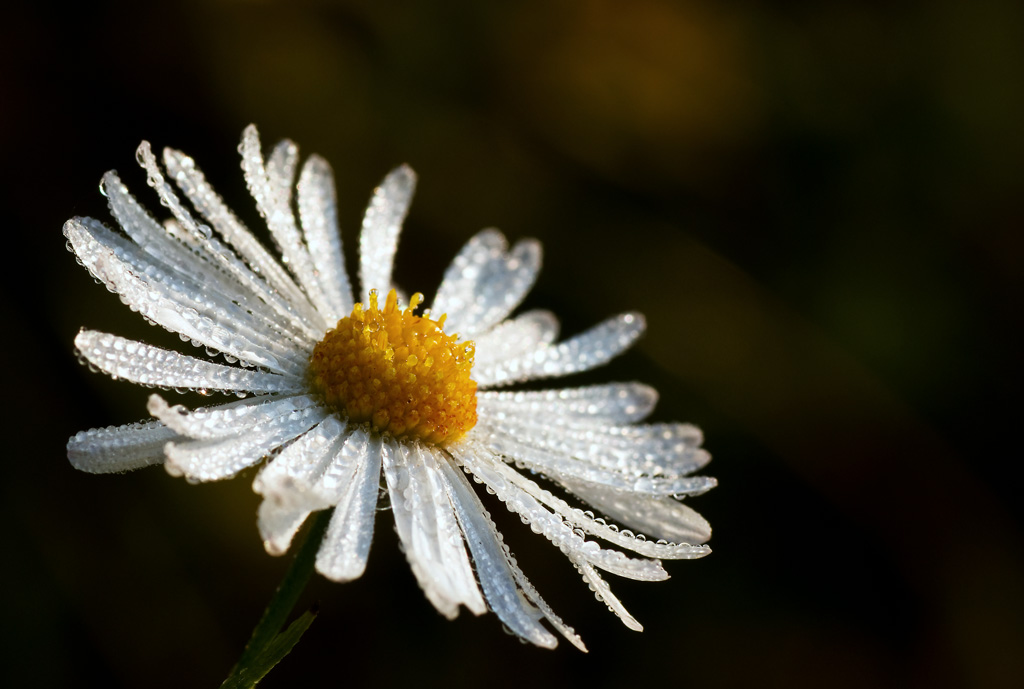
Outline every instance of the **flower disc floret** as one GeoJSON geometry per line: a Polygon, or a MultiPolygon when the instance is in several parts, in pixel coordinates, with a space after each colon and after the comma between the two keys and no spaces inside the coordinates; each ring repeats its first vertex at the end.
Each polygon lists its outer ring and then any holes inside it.
{"type": "Polygon", "coordinates": [[[477,423],[476,383],[470,378],[474,353],[473,342],[457,342],[457,336],[443,333],[444,315],[436,320],[413,314],[423,297],[418,293],[413,295],[407,308],[399,309],[395,290],[390,290],[383,309],[379,309],[376,291],[371,292],[368,307],[357,303],[350,316],[341,319],[314,348],[311,360],[311,386],[331,405],[352,421],[369,424],[377,431],[441,445],[459,439],[477,423]]]}

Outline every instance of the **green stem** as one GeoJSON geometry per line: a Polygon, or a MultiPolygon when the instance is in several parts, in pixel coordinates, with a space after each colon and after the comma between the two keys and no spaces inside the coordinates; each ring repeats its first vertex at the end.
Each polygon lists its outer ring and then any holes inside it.
{"type": "Polygon", "coordinates": [[[291,625],[285,632],[281,631],[303,591],[312,573],[317,553],[332,510],[324,510],[316,514],[310,526],[306,530],[293,561],[266,608],[240,658],[221,687],[225,689],[252,687],[286,654],[312,620],[313,613],[308,613],[291,625]]]}

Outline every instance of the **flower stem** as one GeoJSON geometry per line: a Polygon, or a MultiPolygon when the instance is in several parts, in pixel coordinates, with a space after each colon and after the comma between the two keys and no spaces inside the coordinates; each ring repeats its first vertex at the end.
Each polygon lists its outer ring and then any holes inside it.
{"type": "Polygon", "coordinates": [[[315,610],[308,611],[282,632],[283,627],[305,587],[313,571],[316,554],[333,510],[324,510],[316,514],[310,526],[306,530],[293,561],[266,608],[241,656],[228,677],[221,686],[222,689],[237,689],[253,687],[289,652],[315,616],[315,610]]]}

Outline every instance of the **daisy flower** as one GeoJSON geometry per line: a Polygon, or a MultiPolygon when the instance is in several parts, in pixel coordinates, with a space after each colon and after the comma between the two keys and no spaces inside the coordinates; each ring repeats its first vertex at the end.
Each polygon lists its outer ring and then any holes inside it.
{"type": "Polygon", "coordinates": [[[147,141],[138,147],[137,160],[172,218],[160,224],[139,204],[112,170],[100,185],[123,235],[92,218],[73,218],[63,226],[69,248],[94,277],[145,318],[203,349],[207,357],[196,357],[95,330],[81,330],[74,342],[82,361],[113,377],[155,388],[233,393],[241,399],[191,410],[153,394],[147,406],[153,420],[80,432],[68,442],[68,456],[75,468],[94,473],[121,472],[155,464],[193,483],[225,479],[265,460],[253,483],[262,500],[257,517],[267,552],[281,555],[310,513],[334,509],[316,557],[316,570],[339,583],[357,578],[365,570],[383,480],[396,531],[413,572],[429,601],[446,617],[454,618],[463,606],[477,616],[491,609],[514,634],[538,646],[555,647],[558,639],[542,621],[584,651],[579,636],[556,615],[521,572],[468,476],[561,550],[596,594],[630,629],[642,629],[613,594],[600,571],[647,582],[668,578],[660,560],[697,558],[708,554],[709,523],[680,500],[713,488],[715,479],[691,475],[709,460],[697,428],[683,423],[640,424],[656,404],[656,390],[635,381],[539,391],[504,391],[513,383],[565,376],[602,365],[634,343],[646,326],[640,313],[623,313],[559,343],[557,317],[540,309],[511,316],[539,274],[542,247],[531,239],[509,246],[497,230],[484,230],[469,241],[449,266],[430,308],[417,315],[423,295],[405,296],[392,280],[393,257],[416,181],[411,168],[399,166],[374,190],[359,236],[359,292],[354,295],[343,257],[331,168],[315,155],[298,168],[297,146],[283,140],[265,160],[256,128],[249,126],[239,146],[245,180],[281,256],[270,253],[226,206],[189,156],[165,148],[162,170],[147,141]]]}

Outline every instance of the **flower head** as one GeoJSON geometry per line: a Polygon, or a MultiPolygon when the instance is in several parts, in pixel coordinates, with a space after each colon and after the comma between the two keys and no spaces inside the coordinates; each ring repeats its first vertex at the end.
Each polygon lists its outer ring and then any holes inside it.
{"type": "Polygon", "coordinates": [[[282,554],[311,512],[334,509],[315,564],[320,573],[338,582],[358,578],[367,564],[382,473],[395,525],[412,570],[431,603],[450,619],[464,606],[476,615],[492,609],[514,633],[534,644],[551,648],[558,643],[541,619],[582,649],[580,638],[551,610],[521,572],[466,475],[470,474],[565,554],[596,593],[631,629],[640,629],[597,570],[640,580],[666,579],[661,559],[691,559],[708,554],[709,524],[680,500],[714,487],[714,479],[690,475],[709,461],[698,428],[684,424],[639,424],[655,407],[656,391],[637,382],[537,391],[499,391],[514,383],[581,372],[603,364],[630,346],[645,328],[641,314],[625,313],[558,343],[558,320],[548,311],[529,311],[510,318],[540,271],[541,247],[529,239],[509,248],[501,233],[487,229],[470,240],[449,267],[430,309],[416,315],[423,295],[406,298],[392,281],[393,258],[416,178],[405,165],[391,172],[374,192],[360,234],[359,301],[353,295],[343,259],[331,170],[323,158],[309,157],[298,174],[297,146],[282,141],[265,160],[255,127],[249,126],[239,147],[245,179],[282,258],[268,252],[225,205],[190,158],[175,150],[163,151],[164,169],[194,210],[183,203],[144,141],[137,158],[172,219],[160,224],[134,199],[113,171],[104,175],[102,187],[123,235],[90,218],[72,218],[63,227],[70,248],[89,272],[146,319],[207,350],[208,358],[196,357],[87,329],[74,339],[83,361],[112,376],[152,387],[235,393],[243,399],[191,410],[152,394],[148,408],[154,420],[80,432],[67,443],[72,465],[89,473],[120,472],[162,462],[169,473],[197,482],[228,478],[266,459],[253,487],[263,497],[257,522],[268,553],[282,554]],[[603,513],[605,519],[572,505],[565,493],[603,513]],[[561,495],[544,488],[532,475],[543,475],[561,495]],[[620,522],[646,537],[607,523],[620,522]]]}

